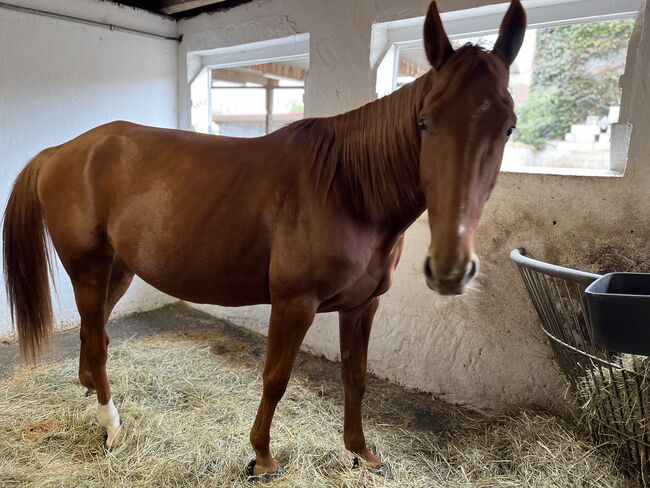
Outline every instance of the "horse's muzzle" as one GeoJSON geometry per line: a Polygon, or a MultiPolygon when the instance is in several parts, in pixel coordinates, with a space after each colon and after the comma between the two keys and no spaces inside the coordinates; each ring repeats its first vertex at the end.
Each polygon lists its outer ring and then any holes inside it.
{"type": "Polygon", "coordinates": [[[430,289],[437,292],[441,295],[446,296],[451,296],[462,295],[467,284],[477,275],[479,267],[478,262],[478,258],[474,257],[469,261],[466,267],[466,271],[464,275],[460,274],[452,277],[443,277],[437,276],[433,270],[431,258],[427,257],[424,264],[424,272],[427,284],[430,289]]]}

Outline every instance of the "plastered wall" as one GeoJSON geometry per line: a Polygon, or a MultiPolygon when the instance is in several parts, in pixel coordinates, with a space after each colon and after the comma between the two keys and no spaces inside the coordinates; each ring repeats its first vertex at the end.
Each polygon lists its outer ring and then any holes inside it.
{"type": "MultiPolygon", "coordinates": [[[[647,81],[650,52],[650,34],[640,23],[634,38],[624,84],[624,119],[634,124],[625,178],[603,178],[504,173],[485,212],[477,243],[482,260],[481,291],[470,291],[466,297],[449,299],[436,296],[425,286],[420,267],[429,241],[425,215],[407,232],[406,247],[393,288],[383,299],[372,334],[368,367],[377,375],[442,396],[447,399],[485,409],[501,410],[516,405],[536,406],[561,410],[564,386],[551,360],[552,353],[538,327],[537,319],[508,252],[514,247],[525,246],[534,256],[593,271],[608,268],[650,270],[649,246],[650,200],[650,123],[647,81]]],[[[253,2],[233,9],[224,14],[206,14],[178,24],[183,37],[179,54],[179,126],[189,128],[190,114],[187,54],[191,52],[310,32],[310,75],[307,81],[306,108],[309,116],[324,116],[346,111],[373,99],[375,73],[370,68],[372,23],[423,16],[429,0],[373,1],[324,0],[271,0],[253,2]]],[[[338,358],[337,315],[320,316],[305,340],[305,348],[333,359],[338,358]]],[[[267,326],[268,306],[231,309],[203,306],[199,307],[264,334],[267,326]]],[[[477,0],[439,0],[441,10],[470,8],[495,2],[477,0]]]]}
{"type": "MultiPolygon", "coordinates": [[[[117,119],[124,119],[157,126],[177,127],[177,43],[150,38],[29,14],[10,11],[0,8],[0,201],[3,209],[13,181],[22,167],[43,148],[60,144],[100,124],[117,119]]],[[[15,4],[144,30],[174,37],[178,29],[175,22],[145,13],[94,0],[21,0],[15,4]]],[[[170,298],[136,280],[116,311],[120,314],[154,308],[169,302],[170,298]]],[[[78,317],[69,281],[64,271],[59,267],[57,281],[58,299],[54,299],[59,327],[77,325],[78,317]]],[[[7,336],[11,333],[8,310],[4,298],[4,289],[0,289],[0,336],[7,336]]]]}

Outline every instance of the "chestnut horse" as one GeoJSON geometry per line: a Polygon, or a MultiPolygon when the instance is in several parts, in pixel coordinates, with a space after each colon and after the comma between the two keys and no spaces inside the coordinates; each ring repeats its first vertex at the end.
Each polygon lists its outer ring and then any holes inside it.
{"type": "Polygon", "coordinates": [[[508,92],[509,67],[520,49],[526,29],[526,15],[519,0],[512,0],[493,52],[469,44],[455,51],[445,33],[435,2],[429,8],[424,27],[424,43],[432,71],[391,95],[351,112],[330,118],[306,119],[263,137],[252,139],[229,138],[115,122],[94,129],[62,145],[42,151],[19,174],[6,209],[4,225],[4,258],[7,292],[23,355],[33,360],[53,329],[48,278],[47,234],[70,278],[81,319],[80,383],[97,393],[99,423],[107,430],[106,447],[117,445],[120,419],[112,400],[106,369],[108,338],[104,327],[113,308],[126,291],[135,274],[161,291],[183,300],[227,306],[272,304],[261,401],[249,438],[257,455],[250,468],[254,474],[275,473],[279,466],[269,450],[270,428],[276,406],[285,392],[295,357],[317,312],[340,312],[340,344],[344,390],[344,441],[346,448],[377,468],[381,460],[367,448],[362,428],[361,404],[365,389],[368,340],[379,299],[390,287],[403,245],[403,233],[427,209],[432,237],[424,269],[428,286],[441,294],[459,294],[479,270],[473,239],[483,208],[497,180],[505,144],[515,125],[512,99],[508,92]]]}

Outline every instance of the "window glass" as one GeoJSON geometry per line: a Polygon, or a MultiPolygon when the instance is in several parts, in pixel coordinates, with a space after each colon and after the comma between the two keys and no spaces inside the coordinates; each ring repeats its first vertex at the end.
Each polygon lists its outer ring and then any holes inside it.
{"type": "Polygon", "coordinates": [[[273,131],[279,128],[301,119],[304,117],[304,88],[275,88],[273,91],[273,131]]]}
{"type": "Polygon", "coordinates": [[[255,137],[265,134],[266,122],[266,88],[214,88],[212,92],[212,115],[213,124],[212,133],[220,135],[243,137],[255,137]]]}
{"type": "Polygon", "coordinates": [[[634,27],[634,19],[624,19],[547,28],[528,31],[524,48],[511,69],[510,90],[515,101],[518,126],[508,146],[504,160],[504,168],[527,166],[605,170],[609,170],[612,124],[618,123],[621,101],[620,77],[624,74],[629,41],[634,27]]]}

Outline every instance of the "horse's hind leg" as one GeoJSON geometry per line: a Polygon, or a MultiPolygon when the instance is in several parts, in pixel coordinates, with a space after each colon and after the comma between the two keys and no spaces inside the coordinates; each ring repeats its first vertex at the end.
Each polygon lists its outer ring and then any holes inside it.
{"type": "MultiPolygon", "coordinates": [[[[128,289],[134,277],[134,273],[123,263],[119,257],[115,256],[111,269],[105,309],[106,320],[107,322],[113,309],[117,303],[124,295],[128,289]]],[[[84,345],[84,337],[82,332],[82,345],[80,350],[79,371],[79,376],[81,384],[87,388],[89,394],[94,392],[95,388],[89,363],[88,362],[86,348],[84,345]]]]}
{"type": "Polygon", "coordinates": [[[80,372],[80,378],[82,382],[90,380],[92,384],[83,383],[88,387],[96,389],[99,404],[98,411],[98,421],[107,431],[106,447],[110,448],[115,446],[120,425],[119,415],[112,402],[110,387],[106,372],[107,351],[109,340],[105,330],[107,314],[107,301],[113,258],[112,256],[95,256],[82,261],[77,261],[70,274],[78,310],[81,318],[81,351],[80,364],[82,368],[87,367],[90,372],[90,378],[81,378],[85,373],[80,372]]]}
{"type": "Polygon", "coordinates": [[[108,321],[110,315],[118,301],[123,297],[133,280],[134,274],[117,255],[115,256],[110,276],[106,305],[106,321],[108,321]]]}
{"type": "Polygon", "coordinates": [[[342,375],[345,395],[344,420],[344,441],[346,449],[361,457],[376,469],[380,469],[382,464],[379,458],[368,449],[363,432],[362,419],[362,402],[365,391],[367,372],[367,350],[373,320],[380,299],[376,298],[368,303],[358,308],[340,313],[340,340],[342,375]]]}

